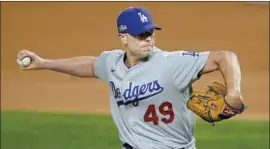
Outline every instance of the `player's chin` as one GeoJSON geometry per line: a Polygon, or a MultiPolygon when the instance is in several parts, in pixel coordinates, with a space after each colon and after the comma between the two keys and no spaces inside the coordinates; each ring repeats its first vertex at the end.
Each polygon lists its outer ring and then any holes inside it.
{"type": "Polygon", "coordinates": [[[140,54],[140,58],[145,58],[149,56],[150,56],[151,52],[152,51],[141,51],[140,54]]]}

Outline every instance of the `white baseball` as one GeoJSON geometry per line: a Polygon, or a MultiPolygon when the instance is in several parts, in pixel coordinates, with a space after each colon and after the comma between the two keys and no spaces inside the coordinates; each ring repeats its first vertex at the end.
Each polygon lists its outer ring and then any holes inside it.
{"type": "Polygon", "coordinates": [[[20,60],[18,58],[17,60],[17,64],[21,67],[26,67],[31,64],[31,58],[29,57],[24,57],[24,58],[20,60]]]}

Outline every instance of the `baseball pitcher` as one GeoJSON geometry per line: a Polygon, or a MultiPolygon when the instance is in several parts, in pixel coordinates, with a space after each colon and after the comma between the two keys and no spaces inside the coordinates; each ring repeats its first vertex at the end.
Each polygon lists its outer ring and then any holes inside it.
{"type": "Polygon", "coordinates": [[[88,56],[83,56],[64,59],[45,59],[28,50],[22,50],[18,53],[17,60],[22,63],[23,59],[27,57],[31,59],[30,63],[22,66],[22,70],[49,70],[79,77],[94,77],[100,79],[107,84],[110,89],[110,106],[112,115],[119,132],[119,137],[123,144],[123,149],[196,149],[194,134],[194,118],[195,114],[199,116],[207,122],[212,123],[228,119],[244,111],[245,107],[241,94],[240,86],[241,82],[241,74],[237,56],[233,52],[225,51],[213,51],[197,52],[180,50],[171,52],[161,49],[155,46],[155,36],[154,31],[162,29],[154,24],[152,18],[149,12],[143,8],[130,7],[120,13],[117,19],[117,27],[120,40],[124,50],[116,49],[109,51],[103,51],[98,57],[88,56]],[[218,70],[223,76],[225,84],[215,82],[209,83],[207,91],[194,91],[191,85],[203,75],[218,70]]]}

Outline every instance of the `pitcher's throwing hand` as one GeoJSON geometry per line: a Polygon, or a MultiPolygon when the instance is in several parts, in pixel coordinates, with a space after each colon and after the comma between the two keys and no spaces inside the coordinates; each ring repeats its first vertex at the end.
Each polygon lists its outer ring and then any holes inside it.
{"type": "Polygon", "coordinates": [[[40,57],[34,53],[30,51],[26,50],[21,50],[17,55],[17,63],[20,63],[21,60],[21,63],[24,59],[25,58],[30,58],[30,63],[27,65],[21,66],[21,69],[24,70],[38,69],[42,69],[42,65],[43,65],[45,60],[40,57]]]}

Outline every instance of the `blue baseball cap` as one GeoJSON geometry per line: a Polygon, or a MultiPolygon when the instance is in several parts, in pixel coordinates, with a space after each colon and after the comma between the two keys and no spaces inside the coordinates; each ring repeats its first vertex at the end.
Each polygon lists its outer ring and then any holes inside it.
{"type": "Polygon", "coordinates": [[[121,12],[117,19],[117,24],[118,32],[121,33],[128,33],[132,35],[138,35],[147,31],[155,29],[156,30],[161,30],[161,28],[155,25],[153,25],[152,18],[151,14],[145,9],[143,8],[130,7],[125,10],[121,12]]]}

